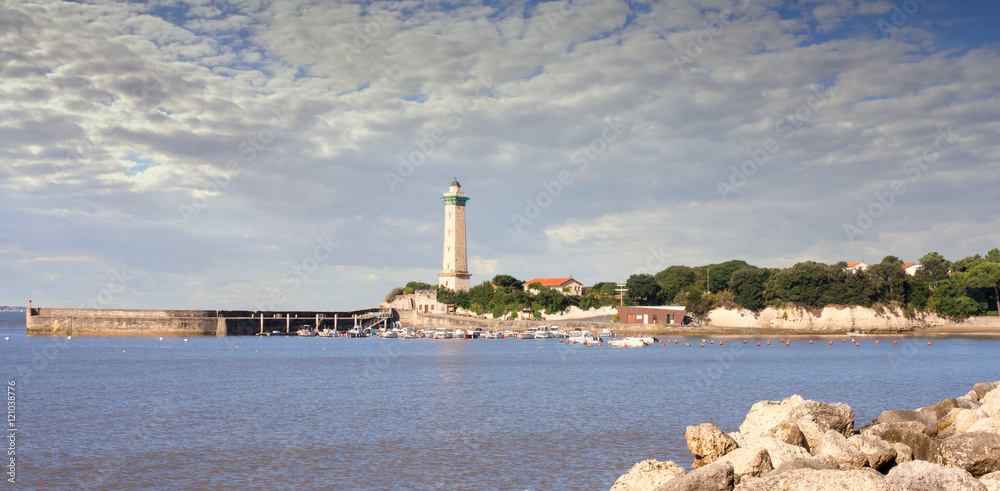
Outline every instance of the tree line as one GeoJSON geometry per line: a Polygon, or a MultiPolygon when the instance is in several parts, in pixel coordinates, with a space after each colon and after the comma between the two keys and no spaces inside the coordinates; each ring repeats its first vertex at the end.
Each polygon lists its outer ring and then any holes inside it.
{"type": "Polygon", "coordinates": [[[683,305],[695,316],[703,315],[713,308],[738,306],[757,312],[769,306],[781,307],[787,304],[816,308],[832,305],[872,307],[879,304],[896,305],[915,311],[929,311],[955,320],[1000,311],[1000,249],[993,248],[982,257],[978,254],[951,262],[935,251],[922,257],[914,275],[907,274],[900,258],[891,255],[863,270],[851,270],[845,262],[830,264],[808,261],[783,269],[757,267],[740,260],[697,267],[672,266],[654,275],[632,275],[626,283],[629,299],[640,305],[659,305],[665,303],[683,305]]]}
{"type": "Polygon", "coordinates": [[[935,251],[922,257],[915,275],[908,275],[900,258],[889,256],[863,270],[850,270],[845,262],[830,264],[806,261],[784,269],[758,267],[739,260],[694,267],[676,265],[654,274],[634,274],[625,283],[625,298],[619,298],[617,282],[600,282],[584,290],[581,296],[566,295],[536,283],[528,286],[536,292],[525,291],[522,281],[510,275],[501,274],[466,291],[457,292],[420,282],[412,282],[392,290],[385,299],[389,303],[399,295],[421,289],[436,289],[439,301],[481,314],[490,313],[497,318],[529,308],[536,314],[561,312],[571,306],[587,309],[621,303],[628,305],[683,305],[692,316],[700,317],[719,307],[741,307],[757,312],[769,306],[782,307],[788,304],[813,308],[835,305],[872,307],[878,305],[897,305],[911,311],[934,312],[943,317],[959,320],[975,315],[994,314],[1000,309],[1000,249],[994,248],[982,256],[978,254],[951,262],[935,251]]]}

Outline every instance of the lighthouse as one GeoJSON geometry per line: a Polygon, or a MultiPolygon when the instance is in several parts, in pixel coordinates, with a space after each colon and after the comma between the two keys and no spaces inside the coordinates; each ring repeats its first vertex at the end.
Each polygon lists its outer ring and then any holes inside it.
{"type": "Polygon", "coordinates": [[[446,287],[454,291],[469,290],[471,275],[468,271],[466,243],[465,208],[466,203],[469,199],[461,190],[461,186],[456,177],[450,184],[449,189],[441,199],[445,206],[445,216],[442,270],[439,274],[439,285],[446,287]]]}

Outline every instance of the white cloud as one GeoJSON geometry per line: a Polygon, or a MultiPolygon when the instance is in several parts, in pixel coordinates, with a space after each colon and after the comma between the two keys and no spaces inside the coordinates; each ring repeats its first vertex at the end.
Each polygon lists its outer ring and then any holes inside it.
{"type": "Polygon", "coordinates": [[[0,202],[8,213],[0,221],[8,298],[30,294],[47,302],[74,306],[118,267],[129,267],[137,278],[113,299],[117,306],[246,308],[278,289],[284,272],[312,254],[316,239],[330,235],[342,246],[283,305],[299,309],[337,301],[351,307],[374,305],[390,288],[414,280],[436,283],[441,247],[441,193],[456,175],[471,197],[468,207],[469,253],[475,279],[505,273],[520,277],[572,274],[586,283],[619,279],[654,260],[693,265],[739,258],[762,265],[787,266],[797,261],[916,256],[935,249],[954,259],[988,249],[996,240],[992,215],[975,199],[996,194],[992,176],[1000,168],[997,50],[986,43],[961,52],[934,48],[943,35],[917,17],[886,40],[871,26],[893,6],[885,1],[799,2],[793,9],[778,1],[659,2],[631,11],[624,1],[595,1],[492,8],[474,4],[445,9],[425,5],[264,2],[244,3],[225,11],[204,2],[175,19],[157,18],[154,7],[138,4],[4,3],[0,100],[0,202]],[[863,235],[849,241],[842,228],[896,179],[909,179],[903,167],[912,154],[933,145],[938,129],[951,127],[958,138],[863,235]],[[771,137],[780,146],[724,199],[718,189],[771,137]],[[514,233],[511,218],[544,193],[555,194],[520,233],[514,233]],[[384,175],[401,172],[400,157],[421,160],[390,190],[384,175]],[[607,122],[617,116],[628,126],[617,138],[600,141],[607,122]],[[96,263],[71,270],[60,262],[33,259],[91,257],[96,263]],[[156,163],[135,175],[126,175],[130,155],[156,163]],[[830,98],[810,107],[810,97],[829,90],[830,98]],[[566,170],[572,180],[549,192],[566,170]],[[276,110],[285,115],[279,132],[274,125],[276,110]]]}

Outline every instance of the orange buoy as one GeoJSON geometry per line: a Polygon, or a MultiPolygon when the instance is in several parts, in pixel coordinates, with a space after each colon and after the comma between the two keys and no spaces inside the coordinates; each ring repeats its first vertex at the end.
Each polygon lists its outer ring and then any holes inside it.
{"type": "Polygon", "coordinates": [[[705,347],[704,341],[703,343],[702,341],[701,347],[705,347]]]}
{"type": "Polygon", "coordinates": [[[929,340],[927,343],[928,346],[931,346],[931,342],[929,340]]]}
{"type": "Polygon", "coordinates": [[[686,343],[686,347],[687,345],[689,348],[690,344],[691,343],[686,343]]]}
{"type": "Polygon", "coordinates": [[[714,340],[712,340],[711,339],[710,344],[714,344],[714,340]]]}
{"type": "Polygon", "coordinates": [[[845,337],[842,341],[842,342],[846,342],[846,338],[845,337]]]}
{"type": "Polygon", "coordinates": [[[768,345],[770,345],[770,341],[769,340],[765,343],[768,345]]]}
{"type": "Polygon", "coordinates": [[[761,345],[761,344],[758,340],[757,345],[759,348],[761,345]]]}
{"type": "Polygon", "coordinates": [[[813,340],[809,340],[809,344],[813,344],[813,340]]]}
{"type": "Polygon", "coordinates": [[[877,340],[876,339],[875,344],[879,344],[879,340],[877,340]]]}
{"type": "Polygon", "coordinates": [[[666,345],[666,343],[661,343],[661,347],[665,347],[666,345]]]}
{"type": "Polygon", "coordinates": [[[786,342],[786,346],[790,346],[790,342],[786,342]]]}
{"type": "Polygon", "coordinates": [[[896,345],[897,343],[896,339],[895,341],[894,339],[893,344],[896,345]]]}
{"type": "Polygon", "coordinates": [[[744,338],[743,343],[746,344],[747,342],[746,338],[745,340],[744,338]]]}
{"type": "Polygon", "coordinates": [[[725,342],[728,342],[728,338],[725,338],[725,342]]]}
{"type": "Polygon", "coordinates": [[[830,340],[829,344],[832,345],[833,345],[833,340],[830,340]]]}

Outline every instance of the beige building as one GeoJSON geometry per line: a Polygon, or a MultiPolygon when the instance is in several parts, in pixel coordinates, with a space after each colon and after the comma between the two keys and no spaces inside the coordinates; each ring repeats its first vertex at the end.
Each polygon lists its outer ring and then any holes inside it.
{"type": "Polygon", "coordinates": [[[537,282],[550,289],[561,292],[565,295],[581,295],[583,286],[582,283],[570,277],[564,278],[536,278],[528,281],[523,284],[524,290],[537,295],[537,290],[529,288],[530,285],[537,282]]]}
{"type": "Polygon", "coordinates": [[[449,190],[441,199],[445,206],[445,217],[442,270],[439,274],[439,285],[446,287],[454,291],[469,290],[471,275],[468,271],[466,241],[465,206],[469,198],[462,191],[457,178],[450,183],[449,190]]]}

